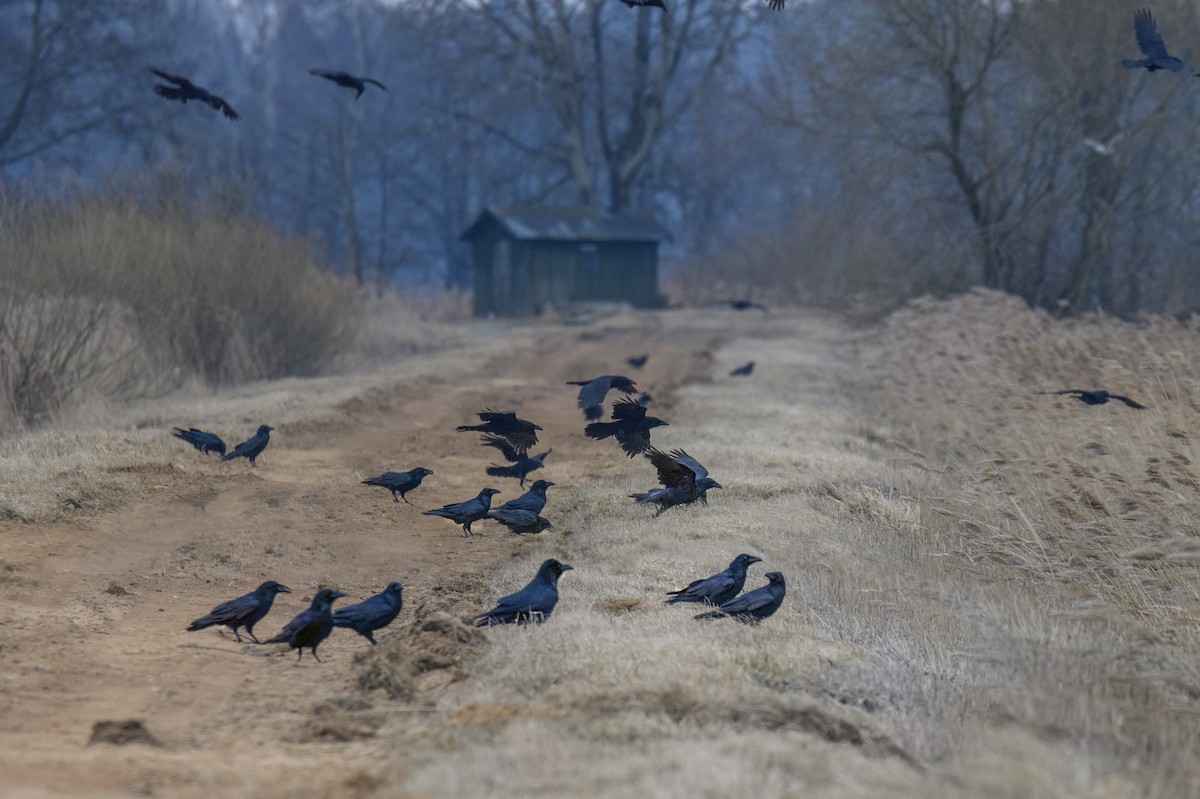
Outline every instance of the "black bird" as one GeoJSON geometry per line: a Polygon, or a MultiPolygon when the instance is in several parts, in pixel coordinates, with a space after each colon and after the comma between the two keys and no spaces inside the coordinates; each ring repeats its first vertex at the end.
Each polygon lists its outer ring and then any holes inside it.
{"type": "Polygon", "coordinates": [[[264,642],[268,644],[275,643],[288,643],[289,647],[298,650],[298,661],[302,658],[303,648],[310,648],[315,659],[320,662],[316,647],[331,633],[334,626],[330,605],[337,599],[345,595],[331,588],[321,588],[315,595],[309,608],[299,614],[283,628],[279,635],[264,642]]]}
{"type": "Polygon", "coordinates": [[[498,412],[488,409],[477,413],[483,424],[477,425],[465,425],[456,427],[457,431],[474,431],[493,434],[504,439],[519,453],[527,452],[537,441],[536,431],[543,430],[540,426],[517,417],[514,412],[498,412]]]}
{"type": "Polygon", "coordinates": [[[154,74],[174,85],[168,86],[161,84],[156,84],[153,89],[157,95],[169,100],[177,100],[186,105],[189,100],[198,100],[221,112],[229,119],[236,120],[239,116],[229,104],[222,98],[196,86],[187,79],[166,73],[154,68],[147,68],[154,74]]]}
{"type": "Polygon", "coordinates": [[[761,562],[761,558],[746,554],[739,554],[730,564],[728,568],[707,578],[694,581],[685,588],[677,591],[668,592],[673,597],[665,602],[671,604],[683,602],[700,602],[712,605],[721,605],[733,599],[742,589],[746,579],[748,567],[753,564],[761,562]]]}
{"type": "Polygon", "coordinates": [[[509,510],[518,510],[530,512],[536,515],[541,513],[547,502],[547,489],[555,485],[552,481],[538,480],[531,485],[530,489],[520,496],[503,504],[500,509],[509,510]]]}
{"type": "Polygon", "coordinates": [[[230,453],[222,455],[221,460],[225,461],[235,459],[239,457],[246,457],[250,462],[252,466],[256,466],[256,458],[261,455],[269,443],[270,432],[276,428],[261,424],[254,436],[238,445],[230,453]]]}
{"type": "Polygon", "coordinates": [[[391,582],[383,592],[357,604],[344,607],[332,615],[333,626],[352,629],[369,640],[372,645],[377,645],[373,633],[387,626],[396,619],[403,606],[403,585],[398,582],[391,582]]]}
{"type": "Polygon", "coordinates": [[[746,377],[751,375],[755,366],[755,361],[751,361],[735,369],[730,372],[730,376],[746,377]]]}
{"type": "Polygon", "coordinates": [[[463,526],[464,536],[473,534],[471,530],[471,524],[484,518],[490,509],[491,497],[501,492],[492,488],[485,488],[473,499],[458,503],[447,505],[441,508],[424,512],[423,515],[437,516],[449,519],[463,526]]]}
{"type": "Polygon", "coordinates": [[[623,450],[631,457],[650,449],[650,430],[656,427],[669,425],[668,423],[655,417],[648,417],[645,405],[630,398],[623,398],[614,403],[612,411],[612,422],[595,422],[585,426],[585,435],[590,438],[600,440],[610,437],[615,437],[623,450]]]}
{"type": "MultiPolygon", "coordinates": [[[[760,303],[744,299],[739,299],[735,300],[730,300],[725,302],[731,309],[740,311],[751,310],[758,310],[764,313],[768,313],[768,308],[760,303]]],[[[782,4],[781,0],[775,0],[779,3],[779,7],[782,8],[782,4]]]]}
{"type": "Polygon", "coordinates": [[[768,0],[768,6],[771,10],[778,11],[783,9],[785,5],[786,0],[768,0]]]}
{"type": "Polygon", "coordinates": [[[628,358],[626,362],[632,367],[636,369],[639,369],[645,366],[648,361],[649,355],[645,353],[644,355],[635,357],[628,358]]]}
{"type": "Polygon", "coordinates": [[[616,375],[606,375],[585,381],[568,381],[568,385],[582,386],[578,396],[578,407],[583,410],[586,418],[590,420],[600,419],[603,415],[603,404],[609,391],[614,389],[627,394],[633,394],[638,392],[633,380],[627,377],[616,375]]]}
{"type": "Polygon", "coordinates": [[[342,71],[330,71],[319,69],[310,69],[310,74],[335,82],[337,85],[355,90],[355,101],[365,92],[365,84],[370,83],[387,92],[387,87],[375,79],[355,76],[342,71]]]}
{"type": "Polygon", "coordinates": [[[504,524],[515,534],[536,534],[548,529],[552,529],[553,525],[535,512],[507,506],[503,506],[492,510],[487,514],[487,518],[496,520],[504,524]]]}
{"type": "Polygon", "coordinates": [[[362,484],[387,488],[392,494],[394,499],[397,503],[402,500],[409,504],[413,504],[404,497],[406,493],[419,487],[424,477],[433,475],[432,471],[423,467],[417,467],[411,470],[403,472],[396,472],[390,471],[363,481],[362,484]]]}
{"type": "Polygon", "coordinates": [[[1071,389],[1066,390],[1047,392],[1037,392],[1044,395],[1070,395],[1088,405],[1102,405],[1112,400],[1116,400],[1136,409],[1145,409],[1145,406],[1127,397],[1110,393],[1104,390],[1084,390],[1071,389]]]}
{"type": "Polygon", "coordinates": [[[772,615],[781,605],[786,593],[785,577],[779,572],[770,572],[765,575],[769,581],[767,585],[746,593],[719,606],[716,610],[696,615],[695,619],[711,619],[731,617],[743,623],[756,623],[772,615]]]}
{"type": "Polygon", "coordinates": [[[1134,28],[1138,46],[1145,58],[1138,60],[1123,60],[1121,65],[1130,69],[1143,68],[1149,71],[1165,70],[1186,75],[1198,75],[1188,68],[1182,60],[1168,54],[1165,44],[1157,29],[1156,24],[1149,9],[1143,8],[1136,11],[1134,15],[1134,28]]]}
{"type": "Polygon", "coordinates": [[[219,455],[224,455],[227,448],[225,442],[217,435],[193,427],[186,430],[179,428],[173,428],[173,435],[178,438],[190,444],[201,453],[215,453],[219,455]]]}
{"type": "Polygon", "coordinates": [[[656,7],[661,8],[665,13],[666,9],[664,0],[621,0],[621,2],[631,8],[638,7],[656,7]]]}
{"type": "Polygon", "coordinates": [[[520,480],[520,487],[523,488],[528,474],[543,467],[544,459],[552,453],[552,449],[540,454],[532,456],[519,452],[509,444],[507,440],[493,435],[485,435],[480,437],[484,446],[496,447],[511,465],[507,466],[500,466],[492,465],[486,468],[486,473],[491,476],[516,478],[520,480]]]}
{"type": "Polygon", "coordinates": [[[518,592],[501,598],[495,608],[474,618],[477,627],[481,627],[499,624],[540,622],[549,618],[558,601],[557,583],[563,572],[573,570],[572,566],[560,563],[557,559],[547,559],[541,566],[533,580],[518,592]]]}
{"type": "Polygon", "coordinates": [[[187,631],[197,631],[216,625],[228,626],[234,633],[238,642],[242,641],[237,629],[244,626],[247,633],[256,643],[260,643],[253,633],[253,627],[267,615],[278,593],[291,593],[290,589],[286,586],[269,579],[252,592],[220,604],[208,614],[193,621],[187,631]]]}
{"type": "Polygon", "coordinates": [[[724,488],[708,475],[707,469],[682,450],[675,450],[668,454],[651,447],[646,456],[657,469],[660,483],[665,487],[650,490],[644,493],[629,495],[640,504],[659,504],[655,517],[674,506],[692,503],[698,501],[707,506],[706,492],[712,488],[724,488]]]}

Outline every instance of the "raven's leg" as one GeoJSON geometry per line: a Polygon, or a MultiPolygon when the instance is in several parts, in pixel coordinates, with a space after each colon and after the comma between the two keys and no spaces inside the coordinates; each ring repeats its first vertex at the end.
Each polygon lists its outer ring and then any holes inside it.
{"type": "Polygon", "coordinates": [[[397,491],[392,491],[392,495],[395,502],[399,503],[401,499],[397,498],[397,491]]]}
{"type": "Polygon", "coordinates": [[[376,640],[373,635],[372,631],[368,631],[363,634],[370,642],[373,646],[377,644],[376,640]]]}
{"type": "Polygon", "coordinates": [[[312,648],[312,652],[313,656],[317,661],[318,663],[323,662],[319,657],[317,654],[317,648],[318,647],[314,646],[312,648]]]}
{"type": "Polygon", "coordinates": [[[400,495],[401,499],[406,503],[412,505],[411,501],[407,500],[405,493],[402,492],[400,495]]]}

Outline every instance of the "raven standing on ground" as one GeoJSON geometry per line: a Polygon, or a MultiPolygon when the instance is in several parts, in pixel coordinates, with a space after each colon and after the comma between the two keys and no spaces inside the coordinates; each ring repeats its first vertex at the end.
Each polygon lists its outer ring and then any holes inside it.
{"type": "Polygon", "coordinates": [[[197,631],[216,625],[228,626],[234,633],[238,642],[242,641],[237,629],[244,626],[247,633],[256,643],[260,643],[253,633],[253,627],[267,615],[278,593],[290,593],[290,588],[271,579],[260,585],[255,591],[217,605],[209,614],[194,620],[186,630],[197,631]]]}
{"type": "Polygon", "coordinates": [[[683,602],[700,602],[712,605],[721,605],[733,599],[743,588],[749,566],[755,563],[761,562],[761,558],[745,554],[739,554],[725,570],[705,579],[696,580],[683,589],[668,593],[674,597],[665,601],[668,605],[683,602]]]}
{"type": "Polygon", "coordinates": [[[403,585],[398,582],[391,582],[383,592],[360,603],[344,607],[332,615],[333,626],[351,629],[369,640],[372,645],[377,645],[373,633],[387,626],[395,620],[403,606],[403,585]]]}
{"type": "Polygon", "coordinates": [[[264,424],[260,426],[254,436],[238,445],[232,452],[221,456],[221,460],[226,461],[246,456],[252,466],[256,466],[256,458],[261,455],[269,443],[270,433],[274,428],[264,424]]]}
{"type": "Polygon", "coordinates": [[[647,417],[646,407],[641,403],[629,398],[622,398],[613,405],[611,422],[595,422],[585,427],[585,435],[590,438],[600,440],[610,437],[615,437],[623,450],[631,457],[650,449],[650,429],[669,424],[655,417],[647,417]]]}
{"type": "Polygon", "coordinates": [[[614,389],[627,394],[633,394],[639,392],[632,379],[617,375],[605,375],[586,381],[568,381],[568,385],[582,386],[578,396],[578,407],[583,410],[586,418],[590,420],[600,419],[603,415],[603,404],[609,391],[614,389]]]}
{"type": "Polygon", "coordinates": [[[177,100],[186,105],[189,100],[198,100],[221,112],[229,119],[236,120],[239,116],[229,104],[222,98],[194,85],[187,79],[166,73],[154,68],[147,68],[154,74],[175,85],[170,87],[162,84],[156,84],[153,89],[157,95],[169,100],[177,100]]]}
{"type": "Polygon", "coordinates": [[[548,529],[552,529],[553,525],[546,519],[535,512],[507,506],[503,506],[492,510],[488,513],[486,518],[497,520],[508,527],[514,534],[536,534],[548,529]]]}
{"type": "Polygon", "coordinates": [[[532,581],[518,592],[501,598],[495,608],[474,618],[477,627],[481,627],[499,624],[540,622],[549,618],[558,601],[557,583],[564,571],[573,570],[572,566],[560,563],[557,559],[547,559],[541,566],[532,581]]]}
{"type": "Polygon", "coordinates": [[[1196,75],[1178,58],[1169,55],[1149,9],[1144,8],[1136,11],[1134,15],[1134,28],[1138,46],[1145,58],[1138,60],[1122,60],[1122,65],[1128,69],[1143,68],[1149,71],[1165,70],[1185,75],[1196,75]]]}
{"type": "Polygon", "coordinates": [[[190,444],[201,453],[215,453],[219,455],[224,455],[227,448],[225,442],[217,435],[193,427],[186,430],[179,428],[173,428],[173,435],[178,438],[190,444]]]}
{"type": "Polygon", "coordinates": [[[657,469],[660,482],[665,488],[650,490],[644,493],[629,495],[640,504],[658,504],[659,508],[655,514],[655,518],[668,509],[677,505],[688,504],[698,501],[707,506],[706,492],[712,488],[724,488],[708,475],[708,470],[683,450],[675,450],[668,454],[651,447],[646,456],[657,469]]]}
{"type": "Polygon", "coordinates": [[[343,87],[349,88],[355,91],[355,101],[365,92],[365,84],[370,83],[387,92],[387,87],[375,79],[355,76],[342,71],[330,71],[319,69],[310,69],[310,74],[330,80],[343,87]]]}
{"type": "Polygon", "coordinates": [[[537,443],[537,431],[542,430],[540,426],[528,421],[519,419],[514,412],[498,412],[488,409],[477,413],[483,424],[477,425],[464,425],[456,427],[457,431],[474,431],[496,435],[506,440],[519,453],[524,453],[537,443]]]}
{"type": "Polygon", "coordinates": [[[530,489],[520,496],[503,504],[500,509],[509,510],[520,510],[530,512],[536,515],[541,513],[547,502],[547,489],[557,484],[550,481],[538,480],[532,484],[530,489]]]}
{"type": "Polygon", "coordinates": [[[785,577],[779,572],[770,572],[765,575],[769,581],[767,585],[754,590],[721,605],[713,611],[696,615],[695,619],[713,619],[731,617],[743,623],[756,623],[772,615],[781,605],[786,593],[785,577]]]}
{"type": "Polygon", "coordinates": [[[1067,390],[1037,393],[1047,395],[1070,395],[1088,405],[1102,405],[1111,400],[1116,400],[1122,402],[1132,408],[1145,410],[1145,406],[1127,397],[1113,394],[1103,390],[1094,390],[1094,391],[1071,389],[1067,390]]]}
{"type": "Polygon", "coordinates": [[[542,468],[545,457],[552,453],[552,449],[540,454],[532,456],[519,452],[509,444],[507,440],[493,435],[485,435],[481,437],[484,446],[490,446],[499,450],[505,459],[509,461],[511,465],[507,466],[500,466],[492,465],[486,468],[486,473],[491,476],[516,478],[520,480],[520,487],[524,488],[525,481],[529,473],[542,468]]]}
{"type": "Polygon", "coordinates": [[[264,642],[268,644],[275,643],[288,643],[289,647],[298,650],[298,662],[302,657],[303,648],[310,648],[315,659],[321,662],[317,654],[317,647],[331,633],[334,626],[331,610],[332,602],[345,595],[331,588],[322,588],[316,594],[309,608],[299,614],[283,628],[280,634],[264,642]]]}
{"type": "Polygon", "coordinates": [[[437,516],[449,519],[463,526],[464,536],[472,535],[471,524],[485,518],[490,508],[491,497],[501,492],[492,488],[485,488],[473,499],[464,502],[447,505],[441,508],[424,512],[423,515],[437,516]]]}
{"type": "Polygon", "coordinates": [[[364,485],[378,486],[388,489],[397,503],[401,501],[411,504],[405,497],[406,493],[419,487],[424,477],[433,475],[432,471],[423,467],[418,467],[405,472],[386,472],[378,476],[362,481],[364,485]]]}

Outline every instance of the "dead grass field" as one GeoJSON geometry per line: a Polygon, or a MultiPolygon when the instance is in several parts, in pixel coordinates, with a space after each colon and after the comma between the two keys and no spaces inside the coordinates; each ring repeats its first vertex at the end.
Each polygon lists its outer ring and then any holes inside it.
{"type": "Polygon", "coordinates": [[[127,408],[85,432],[39,434],[8,445],[0,462],[6,520],[0,521],[0,594],[6,613],[0,705],[0,779],[11,796],[233,796],[285,792],[306,796],[1065,796],[1186,796],[1200,791],[1196,754],[1197,653],[1195,403],[1196,332],[1176,323],[1054,322],[1007,298],[979,292],[949,303],[920,303],[863,332],[813,314],[692,311],[623,315],[586,326],[475,327],[462,346],[359,377],[263,384],[223,395],[127,408]],[[671,426],[655,432],[660,446],[687,448],[725,485],[707,508],[673,509],[657,519],[625,497],[654,483],[649,465],[581,436],[583,420],[564,381],[622,369],[624,357],[649,351],[652,361],[638,378],[671,426]],[[270,576],[294,587],[259,630],[277,630],[321,581],[361,598],[394,578],[406,582],[406,612],[375,649],[341,631],[324,647],[325,665],[183,628],[193,617],[270,576]],[[518,408],[545,427],[554,532],[521,539],[484,524],[474,539],[416,511],[474,494],[488,455],[454,428],[483,404],[518,408]],[[762,555],[746,587],[773,569],[787,574],[790,598],[761,628],[691,621],[692,608],[661,605],[664,592],[722,567],[740,550],[762,555]],[[545,556],[572,563],[553,622],[537,628],[475,631],[462,620],[524,582],[545,556]],[[280,428],[259,469],[209,463],[165,435],[172,423],[250,430],[262,418],[280,428]],[[421,464],[436,471],[406,507],[356,482],[372,472],[421,464]],[[1033,390],[1097,386],[1130,394],[1153,406],[1148,412],[1035,396],[1033,390]],[[95,721],[139,718],[162,745],[86,745],[95,721]],[[729,369],[754,358],[759,367],[748,381],[726,378],[729,369]],[[98,498],[69,499],[108,479],[98,498]]]}

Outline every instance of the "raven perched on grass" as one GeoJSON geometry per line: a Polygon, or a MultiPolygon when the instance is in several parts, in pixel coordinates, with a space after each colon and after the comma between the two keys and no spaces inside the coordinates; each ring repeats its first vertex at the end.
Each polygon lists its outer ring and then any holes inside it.
{"type": "Polygon", "coordinates": [[[242,641],[237,629],[244,626],[247,633],[256,643],[260,643],[253,633],[253,627],[268,614],[278,593],[290,593],[290,589],[286,586],[269,579],[252,592],[220,604],[208,614],[193,621],[187,631],[197,631],[216,625],[228,626],[234,633],[238,642],[242,641]]]}
{"type": "Polygon", "coordinates": [[[541,513],[547,502],[547,489],[555,485],[552,481],[538,480],[532,484],[530,489],[520,496],[503,504],[500,509],[509,510],[520,510],[530,512],[536,515],[541,513]]]}
{"type": "Polygon", "coordinates": [[[524,453],[537,443],[537,431],[542,430],[540,426],[528,421],[519,419],[514,412],[499,412],[489,409],[477,413],[483,424],[477,425],[464,425],[456,427],[457,431],[474,431],[493,434],[504,439],[519,453],[524,453]]]}
{"type": "Polygon", "coordinates": [[[1134,15],[1134,28],[1138,46],[1145,58],[1138,60],[1123,60],[1121,65],[1130,69],[1143,68],[1150,72],[1165,70],[1184,75],[1198,75],[1187,67],[1181,59],[1168,54],[1164,41],[1157,29],[1156,24],[1149,9],[1143,8],[1136,11],[1134,15]]]}
{"type": "Polygon", "coordinates": [[[226,461],[245,456],[250,462],[252,466],[256,466],[256,459],[269,444],[270,432],[276,428],[261,424],[254,436],[238,445],[230,453],[222,455],[221,460],[226,461]]]}
{"type": "Polygon", "coordinates": [[[651,447],[646,456],[657,469],[660,482],[665,488],[650,490],[644,493],[629,495],[640,504],[659,504],[655,517],[672,507],[698,501],[707,506],[706,492],[712,488],[724,488],[708,475],[708,470],[683,450],[675,450],[668,454],[651,447]]]}
{"type": "Polygon", "coordinates": [[[154,74],[174,85],[168,86],[161,84],[156,84],[153,89],[157,95],[169,100],[177,100],[186,105],[189,100],[198,100],[223,113],[225,117],[234,120],[238,119],[239,114],[222,98],[196,86],[187,79],[169,74],[154,68],[147,68],[154,74]]]}
{"type": "Polygon", "coordinates": [[[332,615],[333,625],[354,630],[369,640],[372,645],[377,645],[373,633],[387,626],[395,620],[403,606],[403,585],[398,582],[391,582],[383,592],[357,604],[344,607],[332,615]]]}
{"type": "Polygon", "coordinates": [[[1102,405],[1112,400],[1116,400],[1136,409],[1145,409],[1145,406],[1127,397],[1113,394],[1103,390],[1084,390],[1071,389],[1067,390],[1037,393],[1047,395],[1070,395],[1088,405],[1102,405]]]}
{"type": "Polygon", "coordinates": [[[404,497],[406,493],[419,487],[424,477],[433,475],[432,471],[423,467],[417,467],[411,470],[403,472],[396,472],[390,471],[363,481],[362,484],[386,488],[392,493],[394,500],[398,503],[402,500],[409,504],[413,504],[404,497]]]}
{"type": "Polygon", "coordinates": [[[491,497],[501,491],[491,488],[485,488],[473,499],[459,503],[450,504],[441,508],[424,512],[423,515],[438,516],[449,519],[463,526],[464,536],[472,535],[471,524],[485,518],[490,508],[491,497]]]}
{"type": "Polygon", "coordinates": [[[781,605],[786,593],[785,577],[779,572],[770,572],[765,575],[769,581],[767,585],[746,593],[719,606],[716,610],[696,615],[695,619],[714,619],[730,617],[744,623],[757,623],[775,613],[781,605]]]}
{"type": "Polygon", "coordinates": [[[290,648],[298,650],[298,661],[302,658],[303,648],[310,648],[315,659],[320,662],[316,647],[331,633],[334,626],[330,605],[337,599],[345,595],[331,588],[321,588],[315,595],[309,608],[299,614],[283,628],[280,634],[262,643],[287,643],[290,648]]]}
{"type": "Polygon", "coordinates": [[[387,92],[387,87],[375,79],[355,76],[341,71],[330,71],[319,69],[310,69],[310,74],[321,77],[334,82],[338,85],[355,91],[355,101],[365,92],[365,84],[370,83],[387,92]]]}
{"type": "Polygon", "coordinates": [[[595,422],[585,426],[585,436],[598,440],[615,437],[623,450],[631,457],[650,449],[650,431],[655,427],[668,425],[668,423],[655,417],[648,417],[645,405],[630,398],[622,398],[613,405],[611,422],[595,422]]]}
{"type": "Polygon", "coordinates": [[[761,562],[761,558],[745,554],[739,554],[730,564],[728,568],[710,577],[694,581],[685,588],[677,591],[668,592],[673,598],[666,600],[667,605],[683,602],[700,602],[712,605],[721,605],[733,599],[743,588],[749,566],[755,563],[761,562]]]}
{"type": "Polygon", "coordinates": [[[639,392],[633,380],[627,377],[616,375],[605,375],[585,381],[568,381],[568,385],[582,386],[578,396],[578,407],[583,410],[586,418],[590,420],[600,419],[603,415],[603,404],[609,391],[614,389],[627,394],[633,394],[639,392]]]}
{"type": "Polygon", "coordinates": [[[193,427],[186,430],[179,428],[173,428],[173,435],[178,438],[190,444],[201,453],[215,453],[219,455],[224,455],[227,448],[225,442],[217,435],[193,427]]]}
{"type": "Polygon", "coordinates": [[[542,517],[535,512],[513,507],[503,506],[489,511],[486,518],[497,520],[508,527],[514,534],[536,534],[548,529],[552,529],[553,525],[546,519],[542,517]]]}
{"type": "Polygon", "coordinates": [[[545,457],[552,453],[552,449],[540,454],[532,456],[519,452],[509,444],[507,440],[493,435],[485,435],[480,437],[484,446],[490,446],[499,450],[505,459],[509,461],[511,465],[507,466],[492,465],[486,468],[486,473],[491,476],[515,478],[520,480],[520,487],[523,488],[527,477],[529,473],[542,468],[545,457]]]}
{"type": "Polygon", "coordinates": [[[557,583],[564,571],[573,570],[572,566],[560,563],[557,559],[547,559],[541,566],[533,580],[518,592],[501,598],[494,609],[475,617],[476,626],[481,627],[502,624],[540,622],[550,617],[558,601],[557,583]]]}

